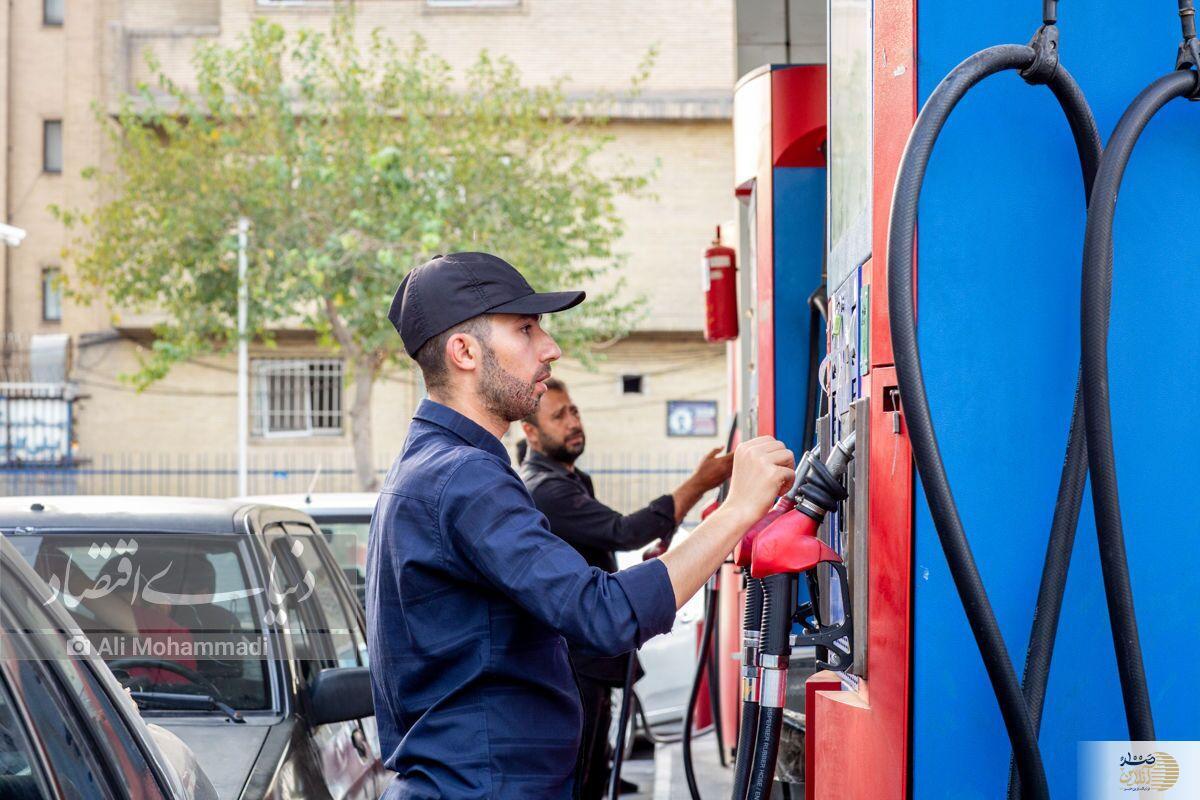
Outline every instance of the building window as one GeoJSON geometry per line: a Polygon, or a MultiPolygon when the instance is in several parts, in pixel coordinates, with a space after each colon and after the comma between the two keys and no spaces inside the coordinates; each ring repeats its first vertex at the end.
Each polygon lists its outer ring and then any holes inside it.
{"type": "Polygon", "coordinates": [[[624,394],[643,394],[643,376],[639,374],[627,374],[622,376],[622,390],[624,394]]]}
{"type": "Polygon", "coordinates": [[[62,321],[62,301],[61,270],[56,267],[49,267],[42,270],[42,317],[44,321],[62,321]]]}
{"type": "Polygon", "coordinates": [[[306,437],[340,435],[342,431],[343,362],[339,359],[254,359],[251,366],[252,392],[251,426],[253,435],[261,437],[292,436],[306,437]]]}
{"type": "Polygon", "coordinates": [[[43,120],[43,172],[57,174],[62,172],[63,164],[62,151],[63,147],[62,136],[62,120],[43,120]]]}
{"type": "Polygon", "coordinates": [[[49,26],[61,26],[64,22],[64,12],[65,0],[43,0],[43,24],[49,26]]]}

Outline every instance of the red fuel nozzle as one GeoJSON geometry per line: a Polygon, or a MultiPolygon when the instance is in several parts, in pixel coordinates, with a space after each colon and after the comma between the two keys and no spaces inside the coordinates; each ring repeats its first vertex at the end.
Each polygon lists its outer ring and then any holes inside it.
{"type": "Polygon", "coordinates": [[[749,528],[734,548],[733,555],[734,564],[745,569],[751,565],[753,544],[757,536],[779,518],[795,507],[795,500],[785,495],[777,500],[774,506],[757,522],[749,528]]]}
{"type": "Polygon", "coordinates": [[[751,575],[757,579],[784,573],[798,574],[809,571],[822,562],[842,562],[841,557],[816,537],[820,520],[799,511],[793,511],[777,518],[755,537],[751,561],[751,575]]]}

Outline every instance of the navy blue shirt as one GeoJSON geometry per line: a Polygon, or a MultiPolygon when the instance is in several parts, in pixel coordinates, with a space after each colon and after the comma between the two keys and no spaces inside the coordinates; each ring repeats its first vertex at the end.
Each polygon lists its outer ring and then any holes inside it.
{"type": "Polygon", "coordinates": [[[402,451],[386,478],[371,524],[367,566],[366,605],[373,696],[384,765],[398,774],[385,796],[390,800],[497,798],[529,800],[571,797],[582,719],[577,686],[567,656],[567,642],[605,656],[630,651],[672,627],[676,603],[665,566],[657,558],[612,575],[593,567],[549,529],[496,437],[450,408],[425,399],[417,409],[402,451]]]}

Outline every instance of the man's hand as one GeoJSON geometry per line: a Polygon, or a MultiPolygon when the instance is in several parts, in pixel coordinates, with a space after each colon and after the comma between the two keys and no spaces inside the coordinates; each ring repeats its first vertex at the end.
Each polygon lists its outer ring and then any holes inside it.
{"type": "Polygon", "coordinates": [[[667,552],[669,545],[666,541],[660,539],[659,541],[647,548],[642,553],[642,560],[644,561],[660,557],[667,552]]]}
{"type": "Polygon", "coordinates": [[[719,447],[714,449],[704,456],[691,477],[700,489],[702,494],[720,485],[729,478],[733,469],[734,454],[719,455],[724,448],[719,447]]]}
{"type": "Polygon", "coordinates": [[[794,480],[794,455],[782,443],[770,436],[762,436],[739,444],[735,451],[729,492],[724,505],[746,519],[746,526],[751,525],[765,513],[780,493],[786,490],[794,480]]]}
{"type": "Polygon", "coordinates": [[[675,596],[677,609],[682,607],[713,573],[749,527],[762,517],[779,494],[790,486],[794,479],[794,456],[782,443],[769,436],[763,436],[740,444],[735,452],[729,493],[724,503],[697,527],[686,539],[661,557],[660,561],[667,569],[675,596]]]}
{"type": "Polygon", "coordinates": [[[674,502],[676,523],[679,524],[705,493],[718,486],[728,478],[733,468],[733,454],[719,455],[723,448],[716,448],[704,456],[691,476],[672,493],[674,502]]]}

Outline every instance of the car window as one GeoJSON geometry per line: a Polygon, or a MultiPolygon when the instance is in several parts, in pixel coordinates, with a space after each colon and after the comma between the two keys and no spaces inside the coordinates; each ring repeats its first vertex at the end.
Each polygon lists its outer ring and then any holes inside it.
{"type": "Polygon", "coordinates": [[[317,520],[317,524],[325,538],[337,566],[345,576],[357,600],[363,605],[365,593],[366,556],[370,525],[368,521],[328,520],[317,520]]]}
{"type": "Polygon", "coordinates": [[[352,625],[357,618],[351,616],[335,584],[330,565],[321,557],[320,546],[315,533],[307,527],[289,524],[287,528],[292,538],[299,546],[294,548],[300,568],[313,578],[313,590],[307,598],[307,602],[315,603],[320,611],[312,616],[322,619],[320,635],[327,637],[332,649],[333,666],[344,667],[360,666],[365,660],[365,646],[361,646],[352,625]]]}
{"type": "Polygon", "coordinates": [[[91,648],[107,662],[123,685],[130,687],[143,711],[176,710],[184,707],[169,696],[183,694],[209,696],[242,711],[271,708],[263,626],[266,587],[255,586],[247,568],[248,552],[242,535],[63,533],[24,535],[22,553],[88,638],[72,646],[91,648]]]}
{"type": "Polygon", "coordinates": [[[0,796],[36,800],[51,797],[39,768],[35,770],[34,765],[38,763],[16,709],[7,682],[0,678],[0,796]]]}

